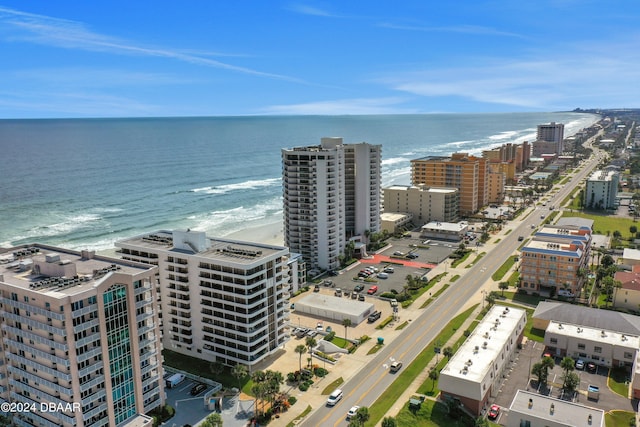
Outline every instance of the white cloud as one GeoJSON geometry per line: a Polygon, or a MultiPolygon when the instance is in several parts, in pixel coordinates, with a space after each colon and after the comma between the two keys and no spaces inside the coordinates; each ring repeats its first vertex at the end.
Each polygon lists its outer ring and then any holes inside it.
{"type": "Polygon", "coordinates": [[[418,111],[411,109],[396,107],[401,103],[405,102],[405,98],[395,97],[387,98],[360,98],[335,100],[283,105],[276,105],[263,108],[259,113],[264,114],[306,115],[347,115],[370,114],[406,114],[417,113],[418,111]]]}
{"type": "Polygon", "coordinates": [[[377,25],[384,28],[407,31],[428,32],[459,33],[478,35],[504,36],[508,37],[525,38],[523,35],[505,31],[498,30],[493,28],[475,25],[438,26],[419,26],[388,23],[381,23],[377,25]]]}
{"type": "Polygon", "coordinates": [[[96,33],[87,28],[84,24],[78,22],[24,12],[8,8],[0,7],[0,23],[19,31],[8,36],[9,40],[35,43],[63,48],[90,51],[105,52],[122,55],[162,57],[193,64],[275,79],[304,83],[299,79],[282,75],[264,72],[244,67],[237,66],[179,50],[139,46],[117,38],[96,33]]]}
{"type": "Polygon", "coordinates": [[[335,16],[324,10],[314,7],[306,5],[300,4],[293,4],[286,8],[296,13],[307,15],[323,17],[335,17],[335,16]]]}

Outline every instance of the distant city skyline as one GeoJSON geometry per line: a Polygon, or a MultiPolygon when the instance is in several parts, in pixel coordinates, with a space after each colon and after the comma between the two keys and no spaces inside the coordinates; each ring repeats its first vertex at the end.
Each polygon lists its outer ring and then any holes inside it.
{"type": "Polygon", "coordinates": [[[318,1],[238,2],[195,1],[186,3],[118,0],[101,4],[76,1],[32,2],[0,1],[0,53],[4,61],[0,74],[0,118],[133,117],[326,114],[402,114],[406,113],[558,111],[579,108],[631,108],[638,107],[640,58],[638,50],[640,3],[616,1],[607,3],[569,0],[544,0],[540,2],[487,1],[431,2],[418,1],[353,3],[318,1]]]}

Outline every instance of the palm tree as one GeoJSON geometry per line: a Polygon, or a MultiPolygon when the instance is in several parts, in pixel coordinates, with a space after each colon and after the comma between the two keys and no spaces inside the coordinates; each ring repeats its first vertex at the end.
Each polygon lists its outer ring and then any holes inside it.
{"type": "Polygon", "coordinates": [[[223,425],[223,421],[222,417],[219,413],[215,412],[206,417],[206,419],[199,425],[202,427],[222,427],[223,425]]]}
{"type": "Polygon", "coordinates": [[[443,355],[448,359],[450,359],[454,353],[452,347],[448,346],[443,349],[443,355]]]}
{"type": "Polygon", "coordinates": [[[239,385],[238,389],[242,389],[241,384],[242,379],[246,377],[248,374],[248,370],[246,366],[241,364],[236,364],[232,369],[230,374],[238,380],[238,385],[239,385]]]}
{"type": "Polygon", "coordinates": [[[499,288],[501,291],[501,296],[504,296],[504,290],[508,289],[509,285],[510,284],[506,281],[503,281],[499,283],[499,288]]]}
{"type": "Polygon", "coordinates": [[[296,345],[295,352],[299,354],[299,363],[300,367],[299,370],[302,371],[301,359],[303,354],[306,353],[307,347],[304,345],[301,344],[297,346],[296,345]]]}
{"type": "MultiPolygon", "coordinates": [[[[575,368],[574,360],[571,357],[565,356],[560,363],[560,367],[564,370],[564,376],[565,380],[567,379],[569,372],[573,371],[575,368]]],[[[563,389],[565,386],[565,384],[563,384],[563,389]]]]}
{"type": "Polygon", "coordinates": [[[364,426],[367,421],[369,420],[370,416],[368,408],[364,406],[361,406],[357,411],[354,417],[350,420],[349,425],[351,427],[359,427],[364,426]]]}
{"type": "Polygon", "coordinates": [[[309,354],[310,356],[308,360],[309,360],[309,367],[311,367],[312,356],[313,348],[317,345],[317,341],[312,337],[307,337],[306,340],[306,345],[309,350],[309,354]]]}
{"type": "Polygon", "coordinates": [[[439,373],[435,367],[432,367],[429,372],[428,378],[432,380],[432,387],[431,391],[433,391],[435,387],[435,383],[438,379],[439,377],[439,373]]]}
{"type": "Polygon", "coordinates": [[[347,340],[347,328],[352,326],[352,321],[348,318],[344,318],[342,322],[342,324],[345,328],[345,340],[347,340]]]}

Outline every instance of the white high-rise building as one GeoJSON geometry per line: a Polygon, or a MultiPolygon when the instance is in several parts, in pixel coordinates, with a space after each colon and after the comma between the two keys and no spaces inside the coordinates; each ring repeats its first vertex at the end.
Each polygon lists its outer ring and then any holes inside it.
{"type": "Polygon", "coordinates": [[[619,177],[618,172],[610,170],[598,170],[593,172],[586,183],[585,197],[586,195],[585,207],[592,209],[611,209],[616,207],[616,199],[618,191],[619,177]]]}
{"type": "Polygon", "coordinates": [[[283,169],[283,192],[285,243],[293,253],[301,253],[306,262],[308,270],[328,270],[338,268],[340,263],[339,258],[343,251],[347,240],[355,236],[362,236],[369,232],[378,232],[380,228],[381,194],[381,146],[366,143],[344,144],[342,138],[321,138],[321,145],[282,149],[283,169]]]}
{"type": "Polygon", "coordinates": [[[277,351],[289,338],[289,287],[297,288],[297,284],[289,284],[289,250],[285,247],[223,239],[208,238],[204,232],[175,230],[154,232],[115,242],[123,259],[158,265],[157,283],[161,297],[162,325],[164,348],[183,354],[232,366],[240,364],[250,367],[277,351]]]}
{"type": "Polygon", "coordinates": [[[3,337],[0,347],[0,403],[11,401],[32,409],[13,414],[13,424],[21,426],[151,426],[151,418],[143,415],[163,405],[165,401],[159,324],[154,283],[157,267],[95,255],[92,251],[77,252],[50,246],[35,244],[16,247],[0,254],[0,315],[3,337]]]}

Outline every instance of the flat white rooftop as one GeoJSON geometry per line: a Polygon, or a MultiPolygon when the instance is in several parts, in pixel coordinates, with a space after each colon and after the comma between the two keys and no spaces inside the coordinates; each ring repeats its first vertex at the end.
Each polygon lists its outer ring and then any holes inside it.
{"type": "Polygon", "coordinates": [[[421,228],[424,230],[437,230],[455,232],[463,231],[468,227],[468,223],[464,221],[458,222],[459,223],[439,222],[434,221],[426,224],[421,228]]]}
{"type": "Polygon", "coordinates": [[[582,338],[589,341],[602,343],[636,349],[640,348],[640,337],[633,335],[621,333],[603,329],[599,329],[564,323],[555,321],[551,321],[546,330],[547,333],[553,333],[559,335],[582,338]]]}
{"type": "Polygon", "coordinates": [[[494,305],[473,332],[462,345],[450,360],[441,373],[473,382],[479,383],[484,379],[503,349],[504,345],[513,335],[518,325],[526,315],[525,310],[517,308],[494,305]]]}
{"type": "MultiPolygon", "coordinates": [[[[561,425],[569,427],[587,426],[594,427],[600,427],[604,426],[604,411],[602,410],[567,401],[557,399],[543,395],[522,390],[518,390],[509,408],[510,417],[513,416],[516,420],[522,419],[532,421],[534,419],[548,422],[552,425],[561,425]],[[591,416],[591,422],[588,421],[591,416]]],[[[508,425],[518,425],[517,420],[515,424],[510,421],[508,425]]],[[[532,423],[530,425],[545,425],[538,423],[532,423]]]]}

